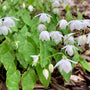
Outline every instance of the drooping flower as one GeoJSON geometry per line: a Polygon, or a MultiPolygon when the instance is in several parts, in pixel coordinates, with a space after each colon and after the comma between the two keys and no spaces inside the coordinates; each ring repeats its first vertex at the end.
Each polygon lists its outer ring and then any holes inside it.
{"type": "Polygon", "coordinates": [[[39,32],[41,32],[45,30],[46,30],[46,26],[43,24],[39,24],[37,28],[39,32]]]}
{"type": "Polygon", "coordinates": [[[33,58],[32,66],[36,66],[39,58],[40,54],[38,55],[31,55],[29,56],[33,58]]]}
{"type": "Polygon", "coordinates": [[[89,44],[90,46],[90,34],[89,32],[87,39],[87,44],[89,44]]]}
{"type": "Polygon", "coordinates": [[[63,70],[64,72],[69,73],[71,70],[72,72],[72,67],[70,62],[77,64],[78,63],[71,60],[67,59],[62,59],[58,62],[57,63],[54,68],[56,68],[58,65],[61,73],[63,70]]]}
{"type": "Polygon", "coordinates": [[[85,28],[90,27],[90,20],[82,20],[84,27],[85,28]]]}
{"type": "Polygon", "coordinates": [[[47,80],[49,76],[49,73],[47,69],[44,69],[43,72],[43,74],[46,79],[47,80]]]}
{"type": "Polygon", "coordinates": [[[9,30],[11,33],[10,27],[14,27],[15,25],[15,23],[13,19],[17,20],[19,20],[13,17],[3,17],[5,18],[1,18],[0,21],[0,35],[7,35],[9,30]]]}
{"type": "Polygon", "coordinates": [[[31,13],[34,9],[32,5],[29,5],[28,8],[28,9],[31,13]]]}
{"type": "Polygon", "coordinates": [[[50,23],[50,17],[52,17],[48,14],[45,13],[41,13],[37,15],[34,17],[41,16],[39,18],[39,22],[45,23],[44,22],[50,23]]]}
{"type": "Polygon", "coordinates": [[[75,42],[73,36],[71,36],[75,33],[71,33],[69,34],[64,36],[64,45],[70,44],[74,44],[75,42]]]}
{"type": "Polygon", "coordinates": [[[2,19],[3,21],[3,26],[10,27],[15,27],[15,21],[12,19],[18,20],[20,20],[13,17],[6,17],[2,19]]]}
{"type": "Polygon", "coordinates": [[[57,44],[61,42],[62,40],[63,34],[62,36],[61,32],[57,31],[52,31],[50,34],[50,36],[55,43],[57,44]]]}
{"type": "Polygon", "coordinates": [[[54,8],[53,11],[53,13],[59,15],[60,13],[60,9],[58,8],[54,8]]]}
{"type": "Polygon", "coordinates": [[[40,34],[39,39],[43,41],[45,40],[46,41],[50,41],[50,36],[48,31],[42,31],[40,34]]]}
{"type": "Polygon", "coordinates": [[[71,3],[71,0],[62,0],[65,5],[66,3],[66,5],[71,3]]]}
{"type": "Polygon", "coordinates": [[[65,46],[61,49],[66,49],[65,52],[66,53],[67,52],[69,56],[71,56],[75,53],[73,52],[79,49],[78,48],[72,45],[67,45],[65,46]]]}
{"type": "Polygon", "coordinates": [[[51,64],[49,64],[49,71],[52,73],[54,69],[53,65],[51,64]]]}
{"type": "Polygon", "coordinates": [[[85,45],[85,44],[87,40],[86,35],[81,35],[83,36],[80,36],[76,39],[78,43],[78,45],[85,45]]]}
{"type": "Polygon", "coordinates": [[[55,0],[57,1],[55,1],[52,3],[52,7],[55,8],[59,7],[60,5],[59,1],[55,0]]]}
{"type": "Polygon", "coordinates": [[[11,31],[8,27],[4,26],[1,26],[0,29],[0,35],[7,35],[8,33],[9,30],[11,33],[11,31]]]}
{"type": "Polygon", "coordinates": [[[72,31],[76,29],[76,30],[80,30],[84,28],[84,27],[83,23],[79,20],[73,20],[68,23],[69,25],[70,23],[70,27],[71,31],[72,31]]]}
{"type": "Polygon", "coordinates": [[[64,20],[61,20],[58,22],[59,26],[61,29],[65,29],[67,25],[67,21],[63,19],[64,20]]]}

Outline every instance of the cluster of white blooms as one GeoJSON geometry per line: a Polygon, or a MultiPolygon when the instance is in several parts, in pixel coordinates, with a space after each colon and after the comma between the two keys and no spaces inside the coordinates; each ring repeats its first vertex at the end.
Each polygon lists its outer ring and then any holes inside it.
{"type": "Polygon", "coordinates": [[[29,56],[33,58],[32,66],[36,66],[39,58],[40,54],[38,55],[31,55],[29,56]]]}
{"type": "Polygon", "coordinates": [[[68,72],[72,71],[72,67],[70,62],[77,64],[78,63],[71,60],[67,59],[62,59],[58,62],[57,63],[54,67],[55,69],[58,65],[59,67],[60,72],[65,71],[63,72],[70,73],[68,72]]]}
{"type": "MultiPolygon", "coordinates": [[[[43,24],[39,24],[37,28],[40,33],[39,39],[43,41],[45,40],[46,41],[50,41],[50,35],[48,31],[45,30],[47,29],[46,26],[43,24]]],[[[37,15],[34,17],[40,16],[39,19],[39,23],[44,23],[45,22],[50,23],[50,18],[53,17],[48,14],[44,13],[41,13],[37,15]]]]}
{"type": "Polygon", "coordinates": [[[28,8],[28,9],[31,13],[34,9],[32,5],[29,5],[28,8]]]}
{"type": "Polygon", "coordinates": [[[90,20],[73,20],[69,22],[68,25],[70,24],[70,27],[71,31],[76,30],[74,29],[80,30],[84,28],[90,27],[90,20]]]}
{"type": "Polygon", "coordinates": [[[52,1],[53,13],[59,15],[60,13],[60,8],[59,10],[60,5],[60,1],[58,0],[52,0],[51,3],[52,1]]]}
{"type": "Polygon", "coordinates": [[[57,44],[61,42],[62,40],[63,34],[62,36],[61,32],[57,31],[52,31],[51,33],[50,31],[50,36],[55,43],[57,44]]]}
{"type": "Polygon", "coordinates": [[[43,74],[46,79],[47,80],[49,76],[49,73],[47,69],[44,69],[43,72],[43,74]]]}
{"type": "Polygon", "coordinates": [[[13,19],[17,20],[19,20],[13,17],[3,17],[5,18],[1,18],[0,21],[0,35],[7,35],[9,30],[11,33],[11,31],[10,27],[14,27],[15,25],[15,23],[13,19]]]}
{"type": "Polygon", "coordinates": [[[71,56],[75,53],[73,52],[79,49],[73,45],[67,45],[65,46],[61,49],[66,49],[65,52],[66,53],[67,52],[69,56],[71,56]]]}
{"type": "Polygon", "coordinates": [[[60,8],[59,10],[60,4],[63,4],[64,7],[70,3],[71,3],[71,0],[49,0],[52,2],[53,12],[55,14],[59,15],[60,13],[60,8]]]}
{"type": "Polygon", "coordinates": [[[71,31],[76,30],[74,29],[79,30],[80,30],[84,28],[90,27],[90,20],[73,20],[69,22],[68,22],[65,20],[60,20],[58,23],[61,29],[65,29],[67,27],[65,26],[70,26],[71,31]]]}

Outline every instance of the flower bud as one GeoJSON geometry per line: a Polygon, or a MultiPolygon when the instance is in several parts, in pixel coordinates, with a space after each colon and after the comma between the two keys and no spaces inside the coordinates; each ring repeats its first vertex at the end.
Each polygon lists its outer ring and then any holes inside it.
{"type": "Polygon", "coordinates": [[[23,3],[22,7],[25,8],[25,3],[23,3]]]}
{"type": "Polygon", "coordinates": [[[49,71],[52,73],[54,69],[53,70],[53,65],[51,64],[49,64],[49,71]]]}
{"type": "Polygon", "coordinates": [[[28,9],[31,13],[34,9],[32,5],[29,5],[28,9]]]}
{"type": "Polygon", "coordinates": [[[4,4],[3,9],[4,10],[5,10],[6,12],[7,8],[4,4]]]}
{"type": "Polygon", "coordinates": [[[49,76],[49,73],[47,69],[44,69],[43,72],[43,74],[46,79],[47,80],[49,76]]]}

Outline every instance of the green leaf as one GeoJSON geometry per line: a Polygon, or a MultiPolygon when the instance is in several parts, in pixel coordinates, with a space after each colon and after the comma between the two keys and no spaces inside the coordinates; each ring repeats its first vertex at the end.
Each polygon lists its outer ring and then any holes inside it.
{"type": "Polygon", "coordinates": [[[78,15],[78,19],[81,20],[83,19],[83,17],[81,13],[77,13],[78,15]]]}
{"type": "Polygon", "coordinates": [[[22,35],[28,37],[26,36],[31,36],[31,35],[28,31],[28,29],[26,25],[20,30],[22,31],[20,31],[22,35]]]}
{"type": "Polygon", "coordinates": [[[43,68],[39,65],[37,65],[36,69],[40,80],[42,84],[46,87],[48,87],[50,81],[51,75],[49,72],[49,76],[47,80],[46,79],[43,74],[43,68]]]}
{"type": "Polygon", "coordinates": [[[63,71],[59,73],[61,73],[61,74],[67,82],[70,82],[70,79],[72,72],[66,73],[63,71]]]}
{"type": "Polygon", "coordinates": [[[66,11],[70,11],[71,9],[68,4],[65,8],[66,11]]]}
{"type": "Polygon", "coordinates": [[[24,73],[22,76],[21,80],[22,88],[24,90],[33,90],[34,87],[36,83],[37,77],[34,70],[31,68],[27,68],[29,69],[25,72],[24,73]]]}
{"type": "Polygon", "coordinates": [[[37,54],[37,50],[36,47],[33,46],[33,42],[32,42],[26,39],[28,38],[24,37],[21,33],[19,33],[14,35],[14,39],[17,41],[19,41],[18,46],[18,51],[25,61],[29,64],[33,63],[32,62],[32,57],[31,59],[30,55],[36,55],[37,54]]]}
{"type": "Polygon", "coordinates": [[[31,18],[28,11],[24,10],[24,12],[22,16],[22,18],[25,24],[26,24],[30,26],[32,25],[30,25],[31,23],[31,18]]]}
{"type": "Polygon", "coordinates": [[[0,46],[0,60],[1,62],[4,66],[7,71],[8,69],[8,67],[13,63],[15,58],[14,53],[10,45],[9,45],[7,40],[5,40],[0,46]]]}
{"type": "Polygon", "coordinates": [[[72,15],[70,11],[67,11],[66,15],[66,19],[68,22],[72,20],[73,19],[72,15]]]}
{"type": "Polygon", "coordinates": [[[80,57],[80,63],[82,66],[84,68],[88,71],[90,72],[90,65],[88,64],[86,60],[80,57]]]}
{"type": "Polygon", "coordinates": [[[29,5],[30,4],[34,3],[35,0],[28,0],[29,5]]]}
{"type": "Polygon", "coordinates": [[[16,69],[15,64],[11,64],[13,65],[10,65],[8,70],[7,73],[6,85],[7,83],[8,90],[19,90],[19,86],[20,78],[20,72],[17,70],[16,69]]]}
{"type": "Polygon", "coordinates": [[[42,42],[41,40],[40,45],[40,61],[41,67],[45,67],[48,63],[50,59],[49,56],[50,56],[49,47],[49,42],[45,41],[42,42]]]}
{"type": "Polygon", "coordinates": [[[30,58],[30,55],[36,55],[37,51],[36,53],[37,50],[35,48],[32,44],[33,43],[31,43],[26,40],[24,41],[19,43],[19,53],[22,55],[26,62],[30,64],[32,62],[32,58],[30,58]]]}
{"type": "Polygon", "coordinates": [[[21,65],[25,68],[26,68],[28,64],[27,65],[27,61],[26,63],[22,56],[18,53],[16,53],[17,59],[21,65]]]}

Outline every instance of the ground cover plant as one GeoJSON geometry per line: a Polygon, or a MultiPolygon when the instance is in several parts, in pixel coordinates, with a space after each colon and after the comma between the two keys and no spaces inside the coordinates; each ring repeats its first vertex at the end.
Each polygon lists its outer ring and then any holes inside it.
{"type": "Polygon", "coordinates": [[[6,81],[6,85],[8,89],[9,90],[19,90],[21,86],[21,90],[33,90],[33,89],[39,79],[40,83],[45,87],[49,87],[51,79],[53,73],[57,73],[57,69],[62,76],[64,81],[69,83],[72,75],[72,70],[76,65],[80,64],[84,72],[88,71],[89,73],[90,71],[90,66],[86,60],[81,54],[84,53],[82,46],[83,47],[87,47],[86,53],[90,52],[90,19],[84,19],[82,14],[77,10],[77,17],[73,16],[71,12],[71,6],[70,8],[71,0],[4,0],[6,1],[1,0],[0,7],[0,68],[4,70],[4,74],[3,74],[5,78],[4,81],[6,81]],[[62,18],[61,14],[62,12],[61,5],[64,9],[66,14],[62,18]]]}

